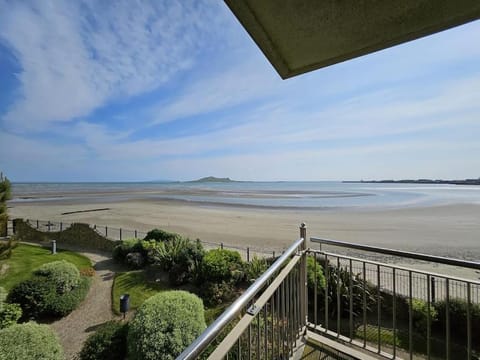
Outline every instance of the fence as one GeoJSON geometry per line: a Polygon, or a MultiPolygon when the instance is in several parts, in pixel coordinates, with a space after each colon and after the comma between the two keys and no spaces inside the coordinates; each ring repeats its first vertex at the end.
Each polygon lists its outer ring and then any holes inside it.
{"type": "MultiPolygon", "coordinates": [[[[200,243],[207,249],[222,248],[238,251],[245,260],[249,261],[255,257],[265,258],[266,257],[270,257],[275,258],[280,255],[285,250],[273,250],[271,251],[254,247],[244,247],[223,243],[217,243],[200,240],[200,243]]],[[[143,239],[147,234],[147,232],[134,229],[121,228],[105,225],[89,224],[90,228],[96,231],[101,236],[113,241],[120,241],[128,239],[143,239]]],[[[70,227],[74,223],[45,220],[27,219],[25,220],[32,228],[46,232],[63,231],[70,227]]],[[[9,229],[14,232],[13,226],[9,225],[9,229]]],[[[12,225],[12,220],[8,222],[12,225]]]]}
{"type": "MultiPolygon", "coordinates": [[[[319,353],[322,358],[342,358],[365,359],[381,357],[392,359],[480,359],[480,281],[452,276],[447,273],[437,273],[371,260],[366,256],[356,257],[323,250],[305,249],[306,229],[301,227],[301,240],[296,241],[281,257],[188,348],[177,359],[192,359],[200,356],[210,359],[290,359],[295,351],[302,351],[300,345],[303,340],[310,344],[314,341],[320,342],[323,346],[319,353]]],[[[311,237],[311,242],[389,255],[447,265],[459,266],[465,269],[480,270],[480,263],[419,254],[311,237]]]]}

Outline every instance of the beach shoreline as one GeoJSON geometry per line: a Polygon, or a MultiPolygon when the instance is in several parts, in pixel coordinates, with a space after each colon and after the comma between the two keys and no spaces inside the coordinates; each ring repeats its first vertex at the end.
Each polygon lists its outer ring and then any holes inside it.
{"type": "Polygon", "coordinates": [[[216,203],[217,204],[165,199],[137,199],[97,202],[94,197],[77,197],[74,201],[67,199],[58,199],[54,201],[40,201],[12,202],[8,204],[10,217],[71,222],[79,222],[120,227],[145,231],[158,227],[187,236],[213,242],[219,242],[274,249],[285,248],[298,236],[298,228],[301,222],[307,222],[309,236],[317,236],[372,245],[391,247],[405,250],[427,252],[436,255],[480,259],[480,247],[478,241],[480,234],[480,205],[472,204],[456,204],[390,209],[359,209],[262,207],[216,203]],[[93,209],[103,209],[103,211],[87,211],[93,209]]]}

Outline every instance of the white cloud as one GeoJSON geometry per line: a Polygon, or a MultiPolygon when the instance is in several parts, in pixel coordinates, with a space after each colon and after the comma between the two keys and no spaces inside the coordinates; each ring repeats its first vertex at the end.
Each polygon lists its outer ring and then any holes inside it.
{"type": "Polygon", "coordinates": [[[138,95],[156,88],[180,72],[192,66],[197,53],[208,38],[217,36],[216,32],[222,25],[223,17],[218,15],[221,4],[202,2],[183,3],[166,1],[145,2],[136,1],[94,2],[46,1],[28,3],[0,1],[0,39],[10,47],[21,65],[22,70],[19,75],[21,97],[14,103],[3,117],[4,122],[12,129],[42,129],[52,122],[64,122],[87,115],[107,102],[120,98],[138,95]]]}

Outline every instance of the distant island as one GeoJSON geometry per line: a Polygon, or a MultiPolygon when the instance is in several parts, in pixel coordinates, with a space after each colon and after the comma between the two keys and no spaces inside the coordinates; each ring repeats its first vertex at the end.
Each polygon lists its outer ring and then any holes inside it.
{"type": "Polygon", "coordinates": [[[411,184],[442,184],[465,185],[480,185],[480,178],[475,179],[453,180],[442,180],[438,179],[434,180],[430,179],[419,179],[415,180],[411,179],[397,180],[371,180],[349,181],[343,181],[343,183],[395,183],[406,184],[404,183],[411,184]]]}
{"type": "Polygon", "coordinates": [[[188,183],[196,183],[215,182],[220,182],[224,183],[231,182],[235,182],[235,181],[227,177],[225,178],[220,178],[212,176],[207,176],[209,177],[204,177],[196,180],[188,181],[188,183]]]}

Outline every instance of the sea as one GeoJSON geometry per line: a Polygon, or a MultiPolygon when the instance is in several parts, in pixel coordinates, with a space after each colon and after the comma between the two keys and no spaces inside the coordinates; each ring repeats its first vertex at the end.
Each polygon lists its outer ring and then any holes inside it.
{"type": "Polygon", "coordinates": [[[373,183],[348,183],[336,181],[320,181],[316,182],[122,182],[16,183],[12,183],[13,203],[72,201],[81,201],[88,197],[88,202],[109,202],[133,200],[173,200],[208,205],[228,205],[273,208],[304,209],[365,209],[398,208],[456,204],[480,204],[480,186],[468,185],[415,184],[373,183]]]}

